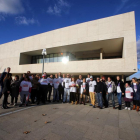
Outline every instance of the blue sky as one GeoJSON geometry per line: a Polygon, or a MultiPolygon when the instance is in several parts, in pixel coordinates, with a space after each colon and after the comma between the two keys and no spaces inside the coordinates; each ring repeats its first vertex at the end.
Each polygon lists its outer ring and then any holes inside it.
{"type": "MultiPolygon", "coordinates": [[[[140,13],[140,0],[0,0],[0,44],[1,44],[26,37],[41,33],[60,28],[88,21],[106,17],[124,13],[126,12],[135,11],[136,21],[136,30],[138,58],[138,66],[140,69],[140,13]]],[[[138,76],[139,73],[135,75],[138,76]]]]}

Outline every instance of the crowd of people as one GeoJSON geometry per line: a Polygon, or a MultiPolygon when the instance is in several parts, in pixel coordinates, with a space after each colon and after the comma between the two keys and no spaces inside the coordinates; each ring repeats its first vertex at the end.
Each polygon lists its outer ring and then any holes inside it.
{"type": "Polygon", "coordinates": [[[132,80],[131,84],[127,83],[128,82],[124,83],[121,79],[120,76],[116,76],[116,82],[112,81],[111,76],[106,79],[103,75],[101,79],[98,76],[95,80],[92,75],[88,74],[86,78],[82,78],[82,75],[79,75],[79,78],[77,79],[73,76],[69,74],[65,74],[61,75],[61,73],[55,74],[55,77],[52,73],[49,77],[46,72],[42,75],[36,74],[31,74],[29,70],[28,72],[23,74],[21,78],[17,75],[12,80],[12,75],[10,72],[11,68],[9,67],[8,67],[6,72],[1,73],[0,82],[1,87],[0,98],[4,95],[3,99],[2,108],[7,110],[8,106],[8,98],[9,94],[11,97],[11,101],[10,105],[16,106],[17,104],[18,98],[20,94],[20,107],[23,106],[28,106],[29,103],[35,104],[39,105],[40,103],[44,104],[52,102],[58,102],[76,104],[81,104],[86,105],[86,103],[90,103],[90,104],[93,108],[97,107],[101,109],[110,107],[109,106],[109,102],[110,98],[112,101],[112,105],[113,109],[116,109],[115,102],[115,98],[113,97],[117,96],[118,101],[118,105],[119,104],[117,108],[120,110],[122,109],[122,100],[126,101],[125,102],[125,109],[131,110],[131,102],[133,102],[133,106],[132,110],[134,110],[139,111],[140,101],[140,83],[136,81],[138,80],[136,78],[132,78],[132,80]],[[53,91],[53,99],[51,102],[51,94],[53,91]],[[95,106],[95,102],[98,103],[98,106],[95,106]]]}

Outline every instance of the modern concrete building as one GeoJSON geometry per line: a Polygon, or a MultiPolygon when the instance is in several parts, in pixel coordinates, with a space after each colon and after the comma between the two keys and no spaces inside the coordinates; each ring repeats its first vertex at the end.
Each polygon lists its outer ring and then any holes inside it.
{"type": "Polygon", "coordinates": [[[134,12],[131,12],[123,14],[96,20],[91,21],[58,29],[40,34],[25,38],[14,41],[0,45],[0,74],[7,66],[11,67],[11,72],[14,74],[21,74],[26,72],[29,70],[33,73],[42,73],[42,54],[41,56],[42,49],[47,48],[47,56],[45,56],[45,63],[44,70],[48,73],[56,73],[60,72],[65,73],[70,73],[76,75],[81,74],[85,75],[88,73],[99,76],[104,75],[109,75],[116,76],[114,75],[128,76],[136,72],[137,72],[137,57],[136,42],[135,19],[134,12]],[[66,64],[62,63],[62,58],[65,57],[70,61],[66,64]]]}

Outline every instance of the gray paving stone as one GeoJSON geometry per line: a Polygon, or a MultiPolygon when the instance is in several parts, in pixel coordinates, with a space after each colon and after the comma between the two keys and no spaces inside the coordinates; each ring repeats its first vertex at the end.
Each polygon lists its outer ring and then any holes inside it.
{"type": "Polygon", "coordinates": [[[107,131],[104,131],[102,134],[102,140],[119,140],[119,136],[117,135],[115,135],[107,131]]]}
{"type": "Polygon", "coordinates": [[[119,133],[119,128],[117,127],[106,125],[105,124],[103,132],[107,132],[113,135],[117,135],[118,137],[119,133]]]}
{"type": "Polygon", "coordinates": [[[102,138],[102,131],[97,130],[99,131],[96,130],[96,129],[88,129],[84,136],[82,137],[92,140],[101,140],[102,138]]]}
{"type": "Polygon", "coordinates": [[[132,139],[130,140],[140,139],[140,114],[135,111],[122,110],[120,111],[112,109],[112,107],[100,110],[99,108],[93,108],[87,105],[86,106],[82,105],[58,104],[49,104],[47,105],[37,106],[23,111],[11,114],[6,116],[0,117],[0,140],[14,139],[19,140],[34,140],[53,139],[58,140],[56,139],[65,140],[102,140],[119,139],[119,140],[132,139]],[[27,130],[32,132],[26,135],[22,133],[27,130]],[[45,121],[51,122],[46,124],[45,125],[45,121]],[[42,116],[42,114],[47,114],[46,116],[42,116]],[[59,109],[52,109],[57,108],[59,109]],[[35,122],[33,121],[38,120],[35,122]]]}
{"type": "Polygon", "coordinates": [[[84,133],[80,131],[76,131],[78,130],[74,128],[65,136],[69,139],[79,140],[83,137],[84,133]]]}
{"type": "Polygon", "coordinates": [[[61,136],[57,134],[50,132],[52,133],[50,133],[47,135],[45,135],[47,136],[42,139],[46,140],[61,140],[61,136]]]}
{"type": "Polygon", "coordinates": [[[53,129],[50,131],[57,134],[63,136],[67,135],[69,132],[70,134],[70,132],[74,127],[69,125],[63,124],[59,125],[55,125],[53,129]]]}
{"type": "Polygon", "coordinates": [[[137,140],[136,136],[134,132],[126,129],[119,129],[119,135],[120,139],[127,140],[137,140]]]}

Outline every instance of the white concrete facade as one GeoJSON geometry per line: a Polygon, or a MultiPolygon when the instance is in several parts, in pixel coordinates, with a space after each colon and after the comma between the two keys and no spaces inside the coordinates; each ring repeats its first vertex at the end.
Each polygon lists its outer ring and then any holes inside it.
{"type": "Polygon", "coordinates": [[[123,43],[122,58],[112,59],[89,60],[79,61],[71,61],[66,64],[61,63],[63,62],[45,63],[44,71],[48,73],[54,73],[58,72],[67,73],[72,73],[76,74],[79,73],[84,74],[91,73],[97,75],[118,75],[116,74],[125,75],[130,75],[137,72],[137,57],[136,40],[135,21],[135,17],[134,12],[131,12],[123,14],[114,16],[87,22],[59,29],[32,36],[7,43],[0,45],[0,73],[2,73],[5,67],[11,67],[11,73],[19,74],[27,72],[29,69],[33,73],[41,73],[42,69],[42,64],[29,64],[19,65],[20,57],[20,53],[28,52],[37,50],[61,47],[62,46],[66,46],[98,41],[106,40],[110,39],[123,38],[123,43]]]}

